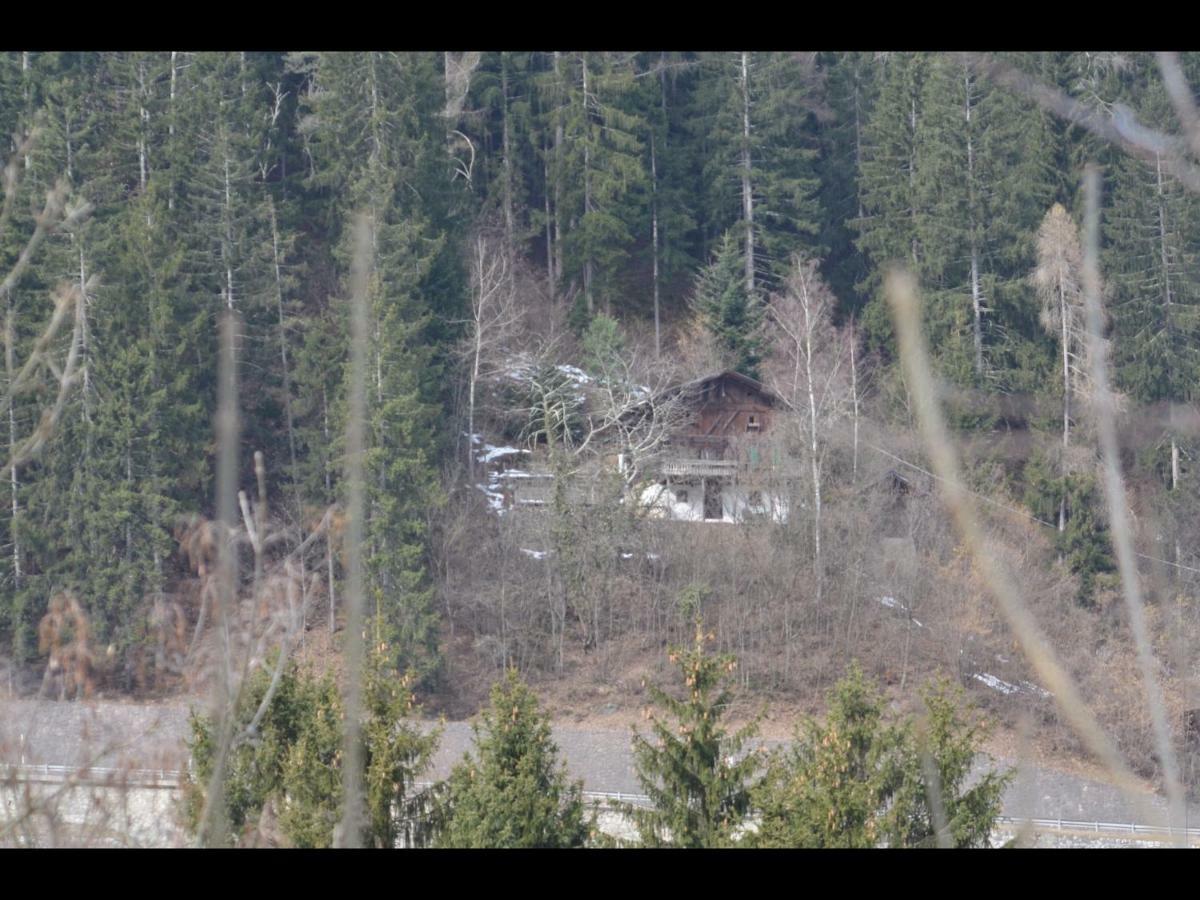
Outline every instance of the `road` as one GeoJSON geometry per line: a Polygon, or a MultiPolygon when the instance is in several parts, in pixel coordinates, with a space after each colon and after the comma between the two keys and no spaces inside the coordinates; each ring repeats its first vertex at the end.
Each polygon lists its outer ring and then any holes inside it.
{"type": "MultiPolygon", "coordinates": [[[[0,762],[9,764],[179,770],[185,768],[188,707],[177,703],[138,704],[103,701],[68,703],[22,700],[0,700],[0,762]]],[[[1045,768],[1019,767],[1009,760],[994,760],[992,765],[1017,768],[1017,776],[1004,796],[1002,813],[1008,817],[1164,826],[1169,822],[1164,798],[1146,794],[1139,811],[1120,790],[1107,783],[1045,768]]],[[[556,726],[552,732],[572,778],[582,780],[585,791],[609,794],[642,794],[635,772],[629,731],[586,731],[556,726]]],[[[444,723],[442,737],[427,779],[442,779],[472,745],[472,728],[467,722],[444,723]]],[[[1200,827],[1200,805],[1190,806],[1186,825],[1200,827]]]]}

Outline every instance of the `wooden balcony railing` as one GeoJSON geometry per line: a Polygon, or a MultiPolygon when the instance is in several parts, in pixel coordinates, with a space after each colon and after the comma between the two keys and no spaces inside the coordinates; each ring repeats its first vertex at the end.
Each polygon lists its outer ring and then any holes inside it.
{"type": "Polygon", "coordinates": [[[662,461],[659,468],[663,476],[684,477],[734,477],[743,467],[737,460],[715,460],[672,458],[662,461]]]}

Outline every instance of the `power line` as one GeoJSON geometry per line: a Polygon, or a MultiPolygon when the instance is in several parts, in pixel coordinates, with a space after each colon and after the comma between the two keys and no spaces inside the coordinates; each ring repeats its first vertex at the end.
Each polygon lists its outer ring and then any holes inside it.
{"type": "MultiPolygon", "coordinates": [[[[961,485],[962,490],[984,502],[1013,514],[1020,516],[1045,527],[1057,531],[1057,526],[1024,510],[1004,504],[961,485]]],[[[865,440],[860,440],[861,444],[905,466],[939,481],[946,482],[944,478],[922,467],[865,440]]],[[[1200,574],[1200,569],[1139,552],[1135,554],[1140,559],[1159,563],[1185,571],[1200,574]]]]}

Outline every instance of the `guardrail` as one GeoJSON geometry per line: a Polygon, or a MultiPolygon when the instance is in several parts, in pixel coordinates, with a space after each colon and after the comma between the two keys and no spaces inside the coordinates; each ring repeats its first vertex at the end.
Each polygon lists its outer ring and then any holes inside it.
{"type": "MultiPolygon", "coordinates": [[[[0,783],[13,776],[26,781],[46,781],[58,783],[74,781],[85,785],[106,786],[130,785],[169,788],[177,788],[187,774],[181,770],[129,769],[106,767],[76,767],[56,765],[0,764],[0,783]]],[[[1200,839],[1200,827],[1175,829],[1168,826],[1042,818],[999,816],[996,821],[997,826],[1015,828],[1026,827],[1098,834],[1141,836],[1160,839],[1184,836],[1190,839],[1200,839]]],[[[648,795],[620,792],[582,791],[583,798],[596,802],[612,801],[645,807],[653,805],[648,795]]],[[[433,782],[419,781],[413,787],[428,788],[433,782]]]]}
{"type": "Polygon", "coordinates": [[[138,786],[176,788],[183,780],[185,773],[178,770],[133,769],[106,767],[79,767],[38,764],[0,764],[0,783],[13,777],[20,780],[59,783],[74,781],[82,784],[98,786],[113,786],[134,784],[138,786]]]}
{"type": "Polygon", "coordinates": [[[1089,832],[1096,834],[1139,835],[1160,838],[1173,838],[1177,836],[1185,836],[1189,838],[1200,838],[1200,827],[1192,827],[1177,829],[1163,825],[1141,825],[1133,823],[1114,823],[1077,821],[1061,819],[1025,818],[1001,816],[996,819],[996,825],[1015,827],[1030,826],[1037,828],[1050,828],[1062,831],[1089,832]]]}

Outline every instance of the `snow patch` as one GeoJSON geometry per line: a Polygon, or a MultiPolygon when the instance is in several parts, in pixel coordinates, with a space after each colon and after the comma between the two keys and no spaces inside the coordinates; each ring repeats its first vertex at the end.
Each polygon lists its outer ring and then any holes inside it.
{"type": "Polygon", "coordinates": [[[989,673],[975,673],[972,677],[994,690],[1006,695],[1021,693],[1032,694],[1044,698],[1049,698],[1053,695],[1048,691],[1035,684],[1023,680],[1019,685],[1006,682],[989,673]]]}
{"type": "Polygon", "coordinates": [[[527,450],[513,447],[500,447],[485,443],[483,446],[484,452],[477,457],[477,461],[481,463],[490,463],[503,457],[531,453],[527,450]]]}
{"type": "Polygon", "coordinates": [[[484,493],[492,510],[502,515],[504,511],[504,495],[491,489],[489,485],[477,484],[474,486],[484,493]]]}
{"type": "Polygon", "coordinates": [[[590,384],[592,379],[589,375],[579,368],[574,366],[562,364],[555,367],[557,371],[566,376],[576,384],[580,386],[590,384]]]}
{"type": "Polygon", "coordinates": [[[1020,687],[1004,681],[988,673],[976,673],[971,677],[981,682],[990,688],[1006,695],[1016,694],[1020,692],[1020,687]]]}
{"type": "MultiPolygon", "coordinates": [[[[895,609],[900,612],[905,613],[910,613],[909,609],[902,604],[892,596],[882,596],[877,599],[882,605],[888,608],[895,609]]],[[[912,623],[919,628],[924,628],[923,624],[918,620],[911,618],[912,623]]]]}

